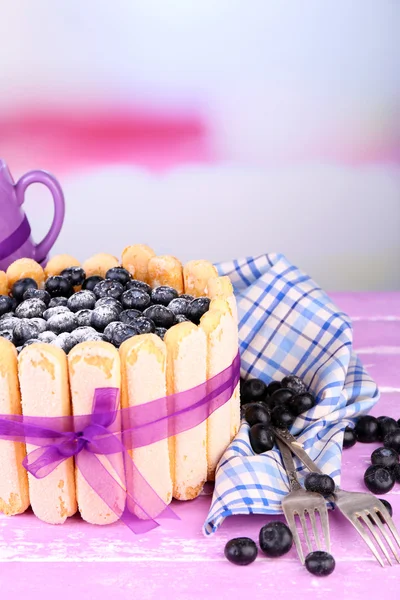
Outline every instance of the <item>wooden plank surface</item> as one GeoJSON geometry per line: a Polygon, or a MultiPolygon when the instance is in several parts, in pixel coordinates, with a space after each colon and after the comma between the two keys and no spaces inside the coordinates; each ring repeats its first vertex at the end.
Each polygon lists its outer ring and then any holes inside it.
{"type": "MultiPolygon", "coordinates": [[[[105,527],[90,526],[75,516],[62,526],[52,526],[41,523],[30,513],[10,518],[0,516],[0,588],[3,599],[27,597],[32,600],[52,598],[63,600],[67,598],[126,599],[171,598],[180,599],[209,597],[234,599],[250,595],[252,599],[276,597],[282,600],[312,598],[328,600],[342,598],[354,600],[384,596],[385,600],[400,598],[400,567],[381,568],[352,528],[336,510],[331,515],[332,551],[338,564],[335,573],[327,579],[318,579],[309,575],[299,563],[294,549],[286,557],[272,561],[260,555],[255,563],[247,567],[236,567],[227,562],[223,555],[224,545],[229,538],[245,535],[257,540],[259,530],[267,521],[266,517],[252,516],[228,518],[217,534],[210,538],[202,536],[201,527],[209,507],[210,497],[205,495],[192,502],[173,504],[181,521],[162,520],[162,527],[141,536],[134,536],[124,525],[116,524],[105,527]]],[[[354,344],[366,366],[382,388],[382,397],[372,414],[400,417],[400,293],[376,294],[332,294],[339,306],[354,319],[354,344]]],[[[358,445],[344,452],[342,486],[346,489],[365,490],[362,480],[371,453],[378,444],[358,445]]],[[[400,529],[400,484],[384,497],[392,503],[395,519],[400,529]]]]}

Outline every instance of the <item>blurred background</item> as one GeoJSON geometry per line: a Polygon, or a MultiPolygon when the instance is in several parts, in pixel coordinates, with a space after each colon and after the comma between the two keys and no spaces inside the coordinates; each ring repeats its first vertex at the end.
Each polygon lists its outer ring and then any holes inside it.
{"type": "MultiPolygon", "coordinates": [[[[0,156],[6,160],[15,179],[29,169],[43,168],[54,173],[64,188],[67,204],[66,224],[53,252],[69,252],[81,259],[101,250],[119,255],[125,244],[148,242],[159,253],[172,253],[184,260],[202,257],[216,261],[270,251],[282,252],[329,290],[400,290],[400,3],[395,0],[298,0],[192,0],[67,0],[15,0],[3,3],[0,24],[0,156]]],[[[37,241],[46,233],[51,219],[51,204],[47,190],[36,185],[28,191],[26,209],[37,241]]]]}

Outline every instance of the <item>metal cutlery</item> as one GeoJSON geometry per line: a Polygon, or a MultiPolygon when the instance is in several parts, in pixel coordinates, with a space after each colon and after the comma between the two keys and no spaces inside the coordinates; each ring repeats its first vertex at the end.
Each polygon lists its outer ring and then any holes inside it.
{"type": "MultiPolygon", "coordinates": [[[[399,564],[400,560],[398,549],[400,549],[400,536],[390,515],[383,503],[369,493],[349,492],[336,487],[332,500],[340,512],[350,521],[383,568],[385,564],[375,545],[380,548],[389,564],[392,565],[391,557],[388,551],[387,545],[399,564]]],[[[289,448],[311,472],[323,473],[309,457],[300,443],[287,430],[275,428],[275,434],[278,440],[289,448]]]]}

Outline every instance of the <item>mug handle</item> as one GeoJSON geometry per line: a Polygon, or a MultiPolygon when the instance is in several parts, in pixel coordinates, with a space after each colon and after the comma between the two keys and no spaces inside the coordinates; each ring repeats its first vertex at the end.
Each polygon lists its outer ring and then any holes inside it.
{"type": "Polygon", "coordinates": [[[25,197],[25,192],[28,186],[34,183],[41,183],[49,189],[52,195],[54,204],[54,215],[52,224],[48,233],[40,243],[35,245],[35,254],[34,258],[37,262],[41,262],[46,258],[48,253],[54,244],[60,232],[64,220],[65,210],[65,205],[63,192],[59,183],[51,174],[41,170],[33,170],[23,175],[19,180],[15,186],[16,195],[19,207],[23,204],[25,197]]]}

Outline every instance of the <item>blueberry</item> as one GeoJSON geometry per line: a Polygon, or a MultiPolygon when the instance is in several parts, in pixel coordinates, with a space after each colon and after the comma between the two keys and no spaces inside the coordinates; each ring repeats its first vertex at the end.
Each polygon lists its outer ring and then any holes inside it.
{"type": "Polygon", "coordinates": [[[94,289],[96,285],[104,280],[102,277],[95,275],[91,276],[84,280],[84,281],[82,285],[82,289],[85,290],[94,291],[94,289]]]}
{"type": "Polygon", "coordinates": [[[312,574],[316,576],[328,576],[334,571],[335,567],[335,561],[332,555],[326,552],[322,551],[315,551],[308,554],[305,559],[305,565],[307,570],[312,574]]]}
{"type": "Polygon", "coordinates": [[[357,436],[358,441],[365,443],[370,443],[378,441],[379,431],[379,424],[376,418],[366,415],[359,418],[355,427],[355,431],[357,436]]]}
{"type": "Polygon", "coordinates": [[[1,330],[0,331],[0,337],[4,338],[13,343],[14,341],[14,337],[13,330],[9,329],[3,329],[1,330]]]}
{"type": "Polygon", "coordinates": [[[176,323],[189,322],[191,321],[185,316],[180,314],[177,315],[175,315],[175,317],[176,323]]]}
{"type": "Polygon", "coordinates": [[[175,315],[166,307],[162,305],[154,305],[149,307],[144,311],[143,315],[151,319],[155,323],[156,327],[160,327],[168,329],[170,327],[175,323],[175,315]]]}
{"type": "Polygon", "coordinates": [[[73,287],[80,286],[84,283],[86,276],[85,271],[80,267],[74,266],[76,267],[69,267],[63,270],[60,275],[68,280],[73,287]]]}
{"type": "Polygon", "coordinates": [[[95,307],[107,305],[113,307],[118,313],[122,313],[123,307],[120,301],[112,297],[107,296],[102,298],[101,298],[96,301],[95,307]]]}
{"type": "Polygon", "coordinates": [[[112,321],[112,322],[108,324],[105,328],[103,333],[105,341],[112,342],[114,332],[117,327],[121,324],[120,321],[112,321]]]}
{"type": "Polygon", "coordinates": [[[139,334],[146,334],[155,332],[155,326],[154,322],[150,319],[144,316],[140,316],[135,319],[132,320],[129,324],[135,328],[139,334]]]}
{"type": "Polygon", "coordinates": [[[93,309],[95,305],[96,301],[96,296],[92,291],[86,290],[82,290],[73,294],[68,300],[67,307],[73,312],[77,312],[80,310],[89,309],[93,309]]]}
{"type": "Polygon", "coordinates": [[[53,276],[49,277],[45,283],[45,290],[49,293],[51,297],[69,297],[73,292],[73,288],[69,280],[63,277],[59,276],[53,276]]]}
{"type": "Polygon", "coordinates": [[[47,328],[47,323],[45,319],[37,317],[38,318],[34,317],[35,318],[31,318],[31,322],[32,322],[37,326],[39,334],[45,332],[47,328]]]}
{"type": "Polygon", "coordinates": [[[117,281],[123,285],[123,286],[127,284],[131,279],[131,274],[125,268],[118,266],[120,267],[114,267],[109,269],[106,273],[106,279],[111,280],[117,281]]]}
{"type": "Polygon", "coordinates": [[[33,298],[38,299],[42,301],[48,306],[51,299],[50,294],[44,290],[30,288],[25,291],[25,292],[23,296],[23,300],[27,300],[33,298]]]}
{"type": "Polygon", "coordinates": [[[290,428],[294,421],[296,417],[291,413],[289,409],[284,406],[276,405],[272,410],[271,416],[272,422],[276,427],[281,428],[290,428]]]}
{"type": "Polygon", "coordinates": [[[10,312],[12,309],[13,303],[12,299],[8,296],[4,295],[0,295],[0,316],[10,312]]]}
{"type": "Polygon", "coordinates": [[[141,311],[134,309],[129,309],[122,311],[119,316],[120,321],[124,323],[129,324],[138,317],[142,315],[141,311]]]}
{"type": "Polygon", "coordinates": [[[178,297],[178,292],[174,288],[167,286],[158,286],[152,290],[151,295],[151,300],[153,304],[161,304],[167,307],[172,301],[178,297]]]}
{"type": "Polygon", "coordinates": [[[269,407],[273,408],[276,406],[282,406],[289,402],[293,396],[293,391],[287,388],[281,388],[273,392],[268,401],[269,407]]]}
{"type": "Polygon", "coordinates": [[[280,557],[289,552],[293,544],[293,537],[291,532],[287,525],[280,521],[276,521],[267,524],[261,528],[259,535],[259,544],[262,551],[270,558],[275,558],[280,557]]]}
{"type": "Polygon", "coordinates": [[[98,331],[102,332],[108,324],[114,321],[118,321],[118,317],[119,315],[116,309],[111,306],[107,305],[99,306],[92,311],[90,323],[92,327],[98,331]]]}
{"type": "Polygon", "coordinates": [[[385,448],[391,448],[400,454],[400,429],[397,429],[391,433],[387,434],[384,439],[384,444],[385,448]]]}
{"type": "Polygon", "coordinates": [[[77,323],[77,327],[90,326],[91,318],[92,311],[88,309],[83,309],[75,313],[77,323]]]}
{"type": "Polygon", "coordinates": [[[399,483],[400,483],[400,463],[399,465],[395,465],[395,466],[392,471],[396,482],[399,483]]]}
{"type": "Polygon", "coordinates": [[[51,343],[57,337],[56,334],[50,331],[45,331],[41,333],[39,333],[38,337],[38,341],[42,342],[43,343],[51,343]]]}
{"type": "Polygon", "coordinates": [[[92,331],[85,334],[81,341],[86,342],[91,341],[89,342],[106,341],[104,339],[104,335],[100,333],[95,331],[92,331]]]}
{"type": "Polygon", "coordinates": [[[118,325],[114,328],[112,333],[111,342],[118,348],[123,342],[137,334],[137,332],[135,328],[123,323],[118,323],[118,325]]]}
{"type": "Polygon", "coordinates": [[[184,299],[188,301],[189,301],[189,303],[194,300],[194,296],[189,294],[181,294],[179,297],[182,299],[184,299]]]}
{"type": "Polygon", "coordinates": [[[285,388],[292,390],[294,394],[298,395],[307,392],[307,387],[304,383],[302,379],[294,375],[290,375],[282,379],[281,386],[285,388]]]}
{"type": "Polygon", "coordinates": [[[69,311],[56,314],[50,317],[47,321],[47,329],[58,335],[62,333],[69,333],[74,330],[77,326],[77,321],[75,315],[69,311]]]}
{"type": "Polygon", "coordinates": [[[194,324],[199,324],[201,318],[209,309],[210,299],[206,297],[200,297],[194,299],[189,305],[187,309],[187,316],[194,324]]]}
{"type": "Polygon", "coordinates": [[[151,295],[152,290],[151,286],[144,282],[139,280],[134,279],[129,281],[128,281],[126,285],[125,286],[125,290],[134,289],[138,289],[150,295],[151,295]]]}
{"type": "Polygon", "coordinates": [[[386,417],[379,417],[377,420],[379,424],[379,441],[383,441],[386,435],[398,429],[398,425],[394,418],[386,417]]]}
{"type": "Polygon", "coordinates": [[[256,559],[258,552],[256,544],[252,539],[245,537],[235,538],[227,542],[224,552],[226,558],[234,564],[244,566],[252,563],[256,559]]]}
{"type": "Polygon", "coordinates": [[[264,452],[268,451],[272,449],[275,443],[275,437],[272,429],[268,426],[260,423],[254,425],[250,428],[249,435],[251,446],[253,450],[256,454],[260,454],[264,452]]]}
{"type": "Polygon", "coordinates": [[[39,331],[37,325],[29,319],[20,319],[16,325],[14,329],[14,337],[16,345],[23,345],[27,340],[38,337],[39,331]]]}
{"type": "Polygon", "coordinates": [[[176,315],[182,315],[186,316],[189,303],[189,301],[181,297],[177,298],[175,298],[168,304],[168,308],[176,315]]]}
{"type": "Polygon", "coordinates": [[[74,341],[74,345],[75,345],[84,341],[88,341],[89,337],[93,336],[97,339],[101,339],[97,331],[93,328],[89,326],[81,326],[72,331],[70,335],[72,336],[74,341]]]}
{"type": "Polygon", "coordinates": [[[35,343],[38,343],[38,339],[33,338],[28,340],[23,344],[22,349],[35,343]]]}
{"type": "Polygon", "coordinates": [[[343,442],[343,448],[347,449],[355,445],[357,440],[357,435],[356,437],[355,429],[349,426],[348,425],[345,429],[344,433],[343,442]]]}
{"type": "Polygon", "coordinates": [[[371,465],[366,471],[364,475],[364,482],[369,491],[370,491],[374,494],[384,494],[389,492],[393,488],[395,481],[393,473],[389,470],[384,468],[379,465],[371,465]]]}
{"type": "Polygon", "coordinates": [[[39,299],[32,298],[24,301],[16,308],[16,317],[21,318],[28,318],[41,317],[46,310],[46,304],[39,299]]]}
{"type": "Polygon", "coordinates": [[[154,333],[160,337],[163,340],[167,331],[167,329],[162,327],[156,327],[154,333]]]}
{"type": "Polygon", "coordinates": [[[97,298],[102,298],[107,296],[112,298],[119,299],[122,294],[124,289],[121,283],[117,281],[113,280],[105,280],[96,284],[93,290],[97,298]]]}
{"type": "Polygon", "coordinates": [[[51,317],[57,314],[68,312],[71,312],[67,306],[54,306],[56,307],[49,308],[43,312],[43,318],[47,320],[51,317]]]}
{"type": "Polygon", "coordinates": [[[53,299],[52,297],[48,305],[48,308],[52,308],[61,306],[65,306],[66,308],[68,301],[66,297],[54,297],[53,299]]]}
{"type": "Polygon", "coordinates": [[[35,280],[31,278],[24,278],[15,282],[13,286],[11,292],[14,299],[18,302],[22,301],[25,292],[29,289],[38,289],[38,286],[35,280]]]}
{"type": "Polygon", "coordinates": [[[397,464],[399,464],[399,454],[394,450],[390,448],[386,448],[378,448],[374,450],[371,456],[371,463],[374,465],[379,465],[385,468],[391,469],[397,464]]]}
{"type": "Polygon", "coordinates": [[[61,332],[50,344],[57,347],[58,347],[63,350],[67,355],[69,351],[70,351],[75,344],[73,342],[72,336],[67,332],[61,332]]]}
{"type": "Polygon", "coordinates": [[[134,309],[142,311],[146,309],[150,304],[151,300],[149,295],[141,290],[135,289],[131,289],[126,291],[122,294],[121,301],[124,309],[134,309]]]}
{"type": "Polygon", "coordinates": [[[273,393],[282,388],[282,386],[280,382],[278,381],[273,381],[268,384],[267,389],[268,396],[272,396],[273,393]]]}
{"type": "Polygon", "coordinates": [[[305,478],[304,483],[306,490],[312,492],[318,493],[327,498],[334,493],[335,489],[335,484],[333,479],[329,475],[316,473],[308,473],[305,478]]]}
{"type": "Polygon", "coordinates": [[[316,401],[314,396],[308,392],[304,392],[289,398],[287,405],[291,412],[296,416],[306,412],[315,406],[316,401]]]}
{"type": "Polygon", "coordinates": [[[270,425],[271,421],[271,416],[270,412],[266,406],[260,403],[251,403],[245,405],[245,409],[244,416],[250,427],[258,423],[261,423],[266,425],[270,425]]]}
{"type": "Polygon", "coordinates": [[[10,314],[6,314],[3,316],[7,318],[0,318],[0,331],[3,330],[11,330],[13,331],[16,325],[19,321],[20,320],[16,317],[10,314]]]}
{"type": "Polygon", "coordinates": [[[241,404],[245,404],[265,400],[267,396],[267,386],[262,380],[253,378],[248,380],[243,383],[241,395],[241,404]]]}

